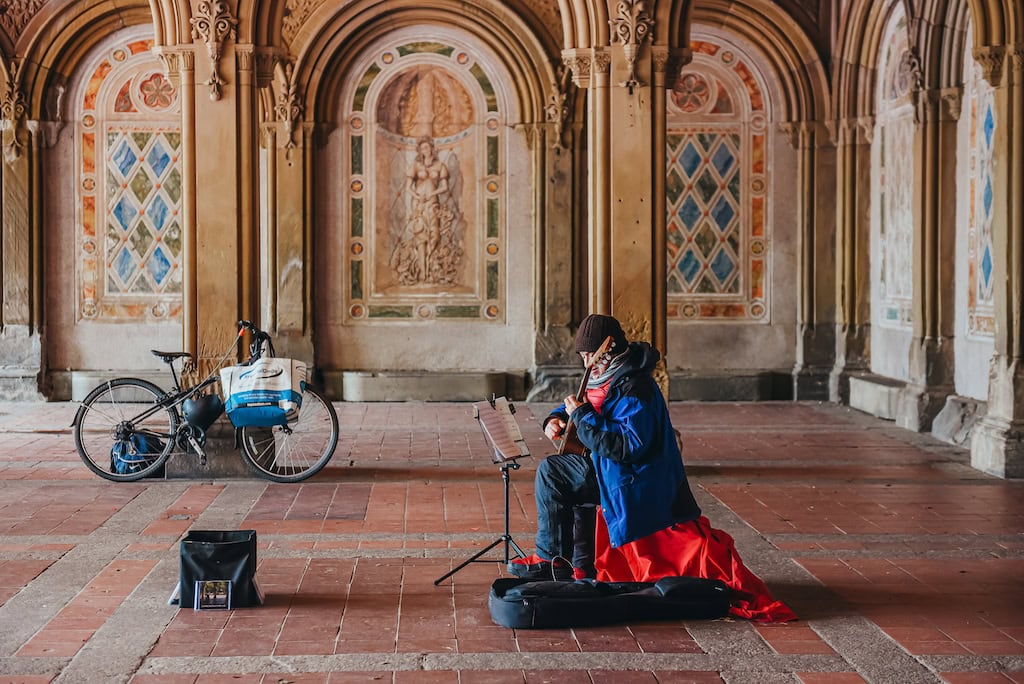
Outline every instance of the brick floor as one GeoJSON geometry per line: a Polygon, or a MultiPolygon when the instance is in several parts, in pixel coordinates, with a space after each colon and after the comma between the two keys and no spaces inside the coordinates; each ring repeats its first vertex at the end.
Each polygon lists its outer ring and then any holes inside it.
{"type": "MultiPolygon", "coordinates": [[[[491,623],[486,603],[489,584],[504,573],[500,562],[473,563],[438,585],[433,581],[503,533],[503,485],[468,403],[337,404],[343,434],[331,465],[305,484],[281,485],[254,479],[161,480],[116,484],[96,479],[78,460],[68,428],[75,406],[56,404],[0,404],[0,683],[57,681],[171,683],[479,683],[790,682],[843,684],[861,682],[1024,682],[1024,482],[994,479],[969,468],[967,452],[838,406],[803,403],[671,405],[672,416],[684,435],[686,465],[699,502],[713,525],[731,533],[744,560],[802,619],[782,626],[733,620],[656,622],[561,630],[509,630],[491,623]],[[166,605],[178,574],[178,542],[189,529],[255,529],[259,540],[259,581],[268,598],[259,608],[198,612],[166,605]]],[[[523,404],[516,415],[533,456],[511,475],[510,532],[521,546],[532,551],[533,469],[549,448],[538,425],[548,406],[523,404]]]]}

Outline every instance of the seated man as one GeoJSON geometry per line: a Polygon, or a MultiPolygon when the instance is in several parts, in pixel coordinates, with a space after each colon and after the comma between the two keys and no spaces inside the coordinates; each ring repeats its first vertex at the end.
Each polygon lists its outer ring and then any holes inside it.
{"type": "Polygon", "coordinates": [[[510,561],[508,570],[516,576],[537,579],[596,577],[606,581],[655,581],[665,575],[686,575],[721,579],[732,588],[741,605],[732,611],[735,616],[780,621],[796,618],[786,606],[771,599],[764,584],[741,563],[728,534],[711,528],[696,502],[690,488],[666,402],[652,374],[661,354],[645,342],[628,343],[617,319],[596,313],[582,320],[574,345],[586,365],[593,361],[583,403],[571,395],[545,419],[545,434],[553,440],[563,435],[569,420],[587,454],[564,453],[550,456],[539,464],[534,482],[538,522],[535,555],[510,561]],[[591,359],[608,336],[613,344],[603,358],[591,359]],[[595,535],[596,508],[599,504],[601,514],[595,535]],[[600,544],[595,560],[595,536],[600,544]]]}

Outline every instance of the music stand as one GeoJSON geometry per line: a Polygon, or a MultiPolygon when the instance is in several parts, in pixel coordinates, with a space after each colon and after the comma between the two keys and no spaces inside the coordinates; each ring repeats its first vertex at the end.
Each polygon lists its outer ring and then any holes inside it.
{"type": "Polygon", "coordinates": [[[473,562],[503,562],[507,565],[510,560],[510,546],[521,557],[527,556],[513,539],[509,531],[509,498],[510,470],[518,470],[520,466],[516,459],[530,455],[517,423],[513,416],[515,409],[504,397],[496,398],[492,396],[490,400],[473,404],[474,416],[478,420],[485,438],[492,447],[492,461],[500,466],[504,487],[504,532],[488,545],[474,554],[454,568],[434,581],[435,586],[473,562]],[[500,544],[504,544],[504,552],[503,559],[483,559],[479,558],[500,544]]]}

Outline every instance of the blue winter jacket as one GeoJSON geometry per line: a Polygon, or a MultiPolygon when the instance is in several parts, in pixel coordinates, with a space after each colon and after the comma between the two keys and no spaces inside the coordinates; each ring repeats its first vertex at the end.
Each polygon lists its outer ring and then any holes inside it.
{"type": "MultiPolygon", "coordinates": [[[[690,489],[665,400],[651,373],[660,358],[660,353],[645,342],[633,342],[629,346],[625,369],[614,379],[599,413],[589,402],[582,405],[571,415],[580,442],[590,450],[599,486],[602,511],[608,529],[611,546],[616,547],[678,523],[697,519],[701,513],[690,489]]],[[[550,414],[564,419],[567,415],[564,404],[550,414]]]]}

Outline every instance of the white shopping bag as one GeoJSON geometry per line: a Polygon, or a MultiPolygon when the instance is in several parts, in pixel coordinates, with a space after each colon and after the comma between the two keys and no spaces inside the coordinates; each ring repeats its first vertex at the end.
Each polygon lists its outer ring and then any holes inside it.
{"type": "Polygon", "coordinates": [[[285,425],[296,418],[301,405],[302,389],[306,374],[306,363],[292,359],[275,357],[264,357],[250,365],[225,367],[221,371],[221,379],[227,415],[235,427],[285,425]]]}

